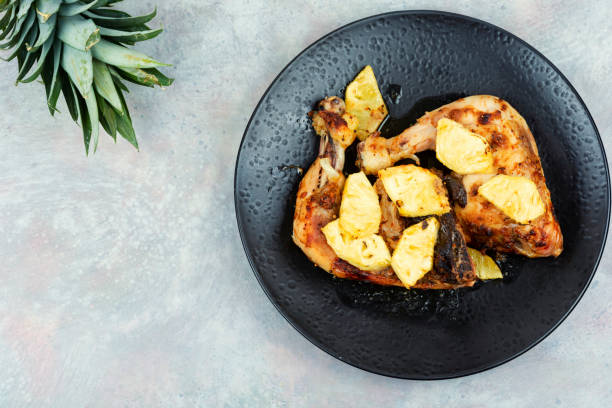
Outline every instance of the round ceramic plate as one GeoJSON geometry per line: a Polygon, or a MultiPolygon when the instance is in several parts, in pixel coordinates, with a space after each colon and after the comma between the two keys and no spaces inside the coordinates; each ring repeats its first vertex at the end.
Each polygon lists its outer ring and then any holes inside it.
{"type": "Polygon", "coordinates": [[[440,379],[470,374],[502,364],[533,347],[561,323],[583,295],[598,265],[607,234],[610,203],[610,185],[606,158],[598,132],[584,103],[566,78],[539,52],[515,36],[493,25],[460,15],[426,11],[410,11],[373,16],[348,25],[330,33],[306,49],[282,71],[264,95],[251,118],[241,144],[235,172],[235,203],[239,230],[248,259],[264,291],[286,319],[311,342],[338,359],[371,372],[409,379],[440,379]],[[501,265],[505,279],[471,288],[451,291],[411,291],[337,279],[314,266],[291,240],[295,196],[301,176],[300,169],[308,168],[317,154],[319,139],[313,132],[307,113],[326,95],[344,95],[344,88],[367,63],[373,67],[382,92],[388,97],[401,84],[401,98],[387,98],[391,118],[402,118],[405,126],[426,112],[465,95],[492,94],[507,100],[525,117],[535,137],[556,213],[565,239],[565,249],[559,258],[533,259],[512,256],[501,265]]]}

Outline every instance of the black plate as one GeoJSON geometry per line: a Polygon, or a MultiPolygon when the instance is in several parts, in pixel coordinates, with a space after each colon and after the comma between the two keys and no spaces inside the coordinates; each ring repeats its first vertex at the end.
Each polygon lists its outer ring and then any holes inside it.
{"type": "Polygon", "coordinates": [[[471,374],[504,363],[534,346],[558,326],[581,298],[596,269],[606,240],[610,208],[610,189],[607,162],[600,137],[585,104],[564,76],[542,55],[517,37],[488,23],[455,14],[426,11],[410,11],[373,16],[338,29],[307,48],[282,71],[261,99],[245,131],[236,165],[235,182],[235,203],[239,229],[247,257],[264,291],[287,320],[310,341],[333,356],[352,365],[378,374],[411,379],[439,379],[471,374]],[[402,95],[398,104],[387,101],[392,117],[415,117],[464,95],[493,94],[509,101],[526,119],[535,136],[550,191],[565,240],[565,250],[559,258],[531,260],[512,256],[503,265],[505,280],[456,291],[411,291],[340,280],[313,266],[290,239],[295,197],[300,175],[294,166],[307,168],[315,158],[319,142],[305,114],[326,95],[343,95],[344,88],[365,64],[372,64],[383,93],[388,94],[391,84],[402,84],[402,95]]]}

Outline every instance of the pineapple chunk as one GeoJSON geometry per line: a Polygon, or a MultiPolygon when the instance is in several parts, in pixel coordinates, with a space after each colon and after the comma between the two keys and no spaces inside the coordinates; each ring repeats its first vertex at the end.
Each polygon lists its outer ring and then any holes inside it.
{"type": "Polygon", "coordinates": [[[478,193],[492,203],[506,215],[521,224],[526,224],[545,213],[545,207],[534,182],[525,177],[502,175],[497,175],[485,183],[478,189],[478,193]]]}
{"type": "Polygon", "coordinates": [[[378,129],[379,126],[387,115],[388,111],[378,86],[372,67],[367,65],[347,87],[345,93],[346,111],[358,118],[357,137],[362,141],[378,129]]]}
{"type": "Polygon", "coordinates": [[[327,224],[322,230],[328,244],[334,251],[338,257],[346,261],[352,265],[362,270],[371,271],[379,270],[388,267],[391,261],[391,255],[382,237],[376,234],[372,234],[363,238],[352,238],[342,230],[338,219],[327,224]]]}
{"type": "Polygon", "coordinates": [[[493,172],[493,159],[490,146],[484,137],[472,132],[459,123],[446,118],[443,118],[438,121],[437,127],[436,144],[436,156],[439,161],[447,167],[459,174],[489,173],[493,172]]]}
{"type": "Polygon", "coordinates": [[[492,258],[486,255],[475,249],[467,247],[467,249],[470,256],[474,264],[476,274],[480,280],[496,279],[502,279],[503,277],[501,270],[492,258]]]}
{"type": "Polygon", "coordinates": [[[440,215],[450,211],[450,207],[446,190],[441,179],[429,170],[411,164],[398,166],[385,169],[379,171],[378,175],[382,182],[385,190],[393,202],[397,205],[400,215],[406,217],[414,217],[430,215],[440,215]]]}
{"type": "Polygon", "coordinates": [[[391,265],[397,276],[407,288],[411,287],[428,272],[432,269],[433,265],[434,250],[440,226],[439,222],[434,216],[407,228],[403,232],[399,242],[391,258],[391,265]]]}
{"type": "Polygon", "coordinates": [[[348,176],[344,187],[340,211],[340,227],[353,238],[361,238],[378,232],[381,219],[381,211],[378,196],[366,176],[362,171],[348,176]]]}

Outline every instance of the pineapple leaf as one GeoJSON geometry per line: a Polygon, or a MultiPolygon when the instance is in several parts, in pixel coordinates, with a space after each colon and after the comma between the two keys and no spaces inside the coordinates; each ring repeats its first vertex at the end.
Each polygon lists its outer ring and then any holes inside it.
{"type": "Polygon", "coordinates": [[[83,137],[86,153],[87,156],[89,153],[90,143],[92,131],[92,126],[87,107],[85,100],[81,95],[77,94],[77,97],[81,122],[83,137]]]}
{"type": "Polygon", "coordinates": [[[20,0],[20,5],[19,10],[16,17],[20,18],[26,15],[30,9],[32,4],[34,3],[34,0],[20,0]]]}
{"type": "Polygon", "coordinates": [[[93,69],[92,56],[90,51],[82,51],[72,47],[64,42],[61,62],[62,68],[63,68],[84,98],[88,95],[93,83],[93,69]]]}
{"type": "MultiPolygon", "coordinates": [[[[43,64],[43,68],[41,72],[41,78],[44,85],[47,98],[47,101],[50,94],[52,81],[53,81],[53,62],[51,58],[46,58],[43,64]]],[[[51,48],[55,48],[54,46],[51,48]]],[[[55,46],[55,40],[54,43],[55,46]]]]}
{"type": "Polygon", "coordinates": [[[4,11],[5,10],[9,7],[13,6],[16,2],[18,0],[1,0],[0,3],[0,12],[4,11]]]}
{"type": "MultiPolygon", "coordinates": [[[[151,28],[145,24],[137,24],[139,25],[134,25],[127,27],[122,27],[121,30],[129,32],[146,31],[151,30],[151,28]]],[[[106,27],[109,28],[113,28],[111,27],[106,27]]],[[[100,27],[102,27],[101,24],[100,27]]]]}
{"type": "Polygon", "coordinates": [[[133,26],[145,24],[153,19],[157,13],[156,9],[151,13],[143,16],[133,17],[106,16],[95,14],[89,11],[84,13],[84,15],[93,19],[95,23],[99,26],[104,27],[115,29],[124,29],[133,27],[133,26]]]}
{"type": "Polygon", "coordinates": [[[158,85],[162,87],[169,86],[173,84],[174,80],[173,78],[169,78],[167,77],[161,72],[155,68],[145,68],[144,71],[151,75],[155,76],[157,80],[158,85]]]}
{"type": "MultiPolygon", "coordinates": [[[[25,40],[25,38],[28,33],[34,22],[35,17],[35,13],[31,13],[26,17],[24,17],[15,29],[14,34],[10,37],[6,43],[0,44],[0,49],[9,49],[15,47],[18,49],[23,43],[25,40]]],[[[7,59],[8,62],[15,57],[13,56],[7,59]]]]}
{"type": "Polygon", "coordinates": [[[17,83],[31,83],[39,77],[44,85],[49,110],[52,116],[58,111],[56,107],[59,96],[62,92],[70,115],[81,126],[86,154],[97,151],[100,125],[116,141],[118,133],[138,150],[139,148],[131,117],[123,93],[129,91],[123,81],[151,87],[171,85],[173,81],[156,68],[167,65],[126,46],[154,38],[161,33],[162,29],[151,29],[147,25],[157,14],[157,10],[142,16],[132,16],[128,13],[110,8],[121,0],[0,0],[0,49],[8,50],[8,60],[16,59],[18,68],[17,83]]]}
{"type": "Polygon", "coordinates": [[[122,106],[110,73],[106,64],[97,60],[93,60],[93,75],[95,88],[98,94],[105,99],[116,109],[120,112],[122,112],[122,106]]]}
{"type": "MultiPolygon", "coordinates": [[[[11,35],[7,38],[10,40],[19,35],[21,31],[21,28],[26,19],[27,16],[19,16],[17,15],[13,17],[15,23],[14,24],[11,35]]],[[[17,13],[20,11],[16,11],[17,13]]]]}
{"type": "Polygon", "coordinates": [[[121,18],[127,18],[131,17],[131,15],[125,12],[119,10],[109,9],[93,9],[90,11],[88,11],[88,13],[92,13],[96,15],[98,15],[102,17],[121,18]]]}
{"type": "Polygon", "coordinates": [[[51,36],[54,32],[58,16],[54,15],[49,19],[42,23],[40,17],[38,23],[39,33],[38,38],[36,42],[32,47],[33,50],[37,49],[45,43],[51,36]]]}
{"type": "Polygon", "coordinates": [[[50,84],[50,90],[48,93],[48,99],[47,103],[51,114],[53,117],[56,111],[57,111],[56,106],[60,91],[61,91],[61,84],[58,80],[58,76],[60,65],[62,50],[61,42],[57,39],[56,39],[53,46],[53,67],[52,76],[50,84]]]}
{"type": "Polygon", "coordinates": [[[27,52],[24,47],[23,47],[19,49],[17,54],[18,68],[21,69],[21,67],[22,67],[27,55],[27,52]]]}
{"type": "Polygon", "coordinates": [[[142,69],[137,68],[119,67],[115,67],[118,69],[116,71],[121,78],[129,82],[139,85],[146,86],[152,88],[157,85],[155,77],[147,73],[142,69]]]}
{"type": "Polygon", "coordinates": [[[53,38],[50,38],[43,44],[40,56],[38,60],[38,64],[36,68],[32,74],[27,78],[21,80],[22,83],[28,83],[33,81],[38,78],[42,70],[47,56],[52,47],[54,41],[53,38]]]}
{"type": "Polygon", "coordinates": [[[88,94],[84,96],[85,101],[91,126],[94,148],[94,153],[97,151],[99,135],[99,123],[98,106],[96,100],[96,96],[93,87],[90,87],[88,94]]]}
{"type": "Polygon", "coordinates": [[[159,71],[155,69],[145,69],[121,67],[117,67],[117,72],[123,79],[136,84],[150,87],[154,87],[156,85],[161,87],[170,85],[173,81],[173,79],[168,78],[159,71]]]}
{"type": "Polygon", "coordinates": [[[13,18],[15,9],[16,8],[12,7],[11,11],[6,11],[4,15],[0,21],[0,30],[5,30],[13,18]]]}
{"type": "Polygon", "coordinates": [[[98,94],[96,94],[99,111],[100,122],[107,134],[111,136],[116,143],[117,125],[117,115],[114,109],[98,94]]]}
{"type": "MultiPolygon", "coordinates": [[[[15,13],[16,11],[16,7],[12,7],[10,13],[8,12],[5,14],[10,16],[9,20],[5,27],[4,28],[0,27],[3,31],[0,34],[0,41],[4,40],[10,33],[12,33],[15,27],[16,23],[15,13]]],[[[4,21],[4,17],[3,20],[1,21],[4,21]]]]}
{"type": "Polygon", "coordinates": [[[36,62],[40,55],[40,50],[32,53],[28,52],[22,67],[20,69],[18,75],[16,79],[16,85],[18,85],[24,77],[29,73],[33,66],[36,62]]]}
{"type": "Polygon", "coordinates": [[[79,117],[79,113],[78,100],[76,93],[67,75],[64,71],[60,71],[60,79],[62,90],[69,112],[71,116],[74,121],[78,121],[79,117]]]}
{"type": "Polygon", "coordinates": [[[130,117],[129,119],[125,114],[117,117],[117,130],[120,135],[131,144],[139,151],[139,147],[133,127],[130,117]]]}
{"type": "Polygon", "coordinates": [[[124,0],[107,0],[106,5],[112,5],[113,3],[117,3],[122,1],[124,0]]]}
{"type": "Polygon", "coordinates": [[[169,66],[168,64],[164,64],[153,59],[142,53],[132,50],[111,42],[102,39],[99,43],[92,47],[93,57],[110,65],[134,68],[151,68],[159,66],[169,66]]]}
{"type": "MultiPolygon", "coordinates": [[[[11,4],[10,0],[0,0],[0,12],[2,12],[8,8],[11,4]]],[[[13,1],[14,3],[14,0],[13,1]]]]}
{"type": "MultiPolygon", "coordinates": [[[[129,89],[121,82],[121,76],[120,76],[112,71],[111,70],[111,74],[113,78],[113,81],[118,89],[124,92],[129,93],[129,89]]],[[[113,68],[109,67],[109,71],[110,70],[113,68]]]]}
{"type": "Polygon", "coordinates": [[[62,4],[62,0],[36,0],[36,11],[38,15],[39,23],[44,23],[49,20],[52,16],[56,16],[61,4],[62,4]]]}
{"type": "Polygon", "coordinates": [[[60,16],[73,16],[81,14],[90,9],[106,1],[104,0],[98,0],[96,1],[92,1],[88,3],[78,2],[73,2],[70,4],[65,4],[61,6],[59,12],[60,16]]]}
{"type": "Polygon", "coordinates": [[[100,41],[100,37],[99,30],[93,22],[78,15],[74,16],[66,17],[60,17],[59,22],[58,37],[65,43],[76,49],[83,51],[87,51],[100,41]]]}
{"type": "Polygon", "coordinates": [[[164,30],[160,28],[160,29],[141,31],[123,31],[102,27],[100,29],[100,35],[104,37],[109,37],[111,40],[119,42],[133,43],[141,41],[145,41],[153,38],[159,35],[164,30]]]}
{"type": "MultiPolygon", "coordinates": [[[[17,85],[21,79],[27,74],[35,62],[39,55],[39,53],[33,52],[28,51],[24,61],[19,64],[19,68],[18,76],[16,80],[17,85]]],[[[28,41],[34,41],[37,34],[37,29],[32,29],[29,34],[28,41]]],[[[27,51],[27,46],[26,49],[27,51]]]]}
{"type": "Polygon", "coordinates": [[[124,114],[117,117],[117,129],[121,136],[133,145],[137,149],[139,149],[138,144],[132,123],[131,118],[121,91],[117,91],[121,100],[124,114]]]}

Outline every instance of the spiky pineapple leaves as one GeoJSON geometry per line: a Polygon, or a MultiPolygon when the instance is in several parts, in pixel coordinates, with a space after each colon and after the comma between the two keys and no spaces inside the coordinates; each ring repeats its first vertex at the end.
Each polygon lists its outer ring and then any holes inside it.
{"type": "Polygon", "coordinates": [[[139,148],[130,115],[122,93],[129,92],[123,81],[150,87],[171,85],[174,80],[165,76],[156,67],[167,66],[146,55],[124,47],[156,37],[163,29],[151,29],[146,24],[156,16],[156,10],[144,16],[135,16],[107,7],[119,0],[0,0],[0,50],[12,50],[7,60],[17,59],[19,68],[17,82],[31,82],[40,77],[45,86],[50,113],[54,116],[59,95],[63,94],[72,119],[80,122],[87,154],[92,140],[94,152],[98,146],[100,124],[115,141],[118,133],[135,147],[139,148]]]}
{"type": "Polygon", "coordinates": [[[39,33],[37,41],[31,48],[36,49],[46,43],[53,33],[56,27],[57,19],[57,13],[61,4],[61,0],[36,0],[36,11],[38,23],[39,33]]]}
{"type": "MultiPolygon", "coordinates": [[[[49,52],[52,48],[53,43],[54,39],[52,38],[48,38],[43,45],[38,58],[38,63],[33,73],[27,78],[21,79],[21,72],[17,80],[19,82],[28,83],[33,81],[38,78],[41,73],[44,66],[44,63],[49,52]]],[[[25,72],[22,74],[25,75],[25,72]]]]}
{"type": "Polygon", "coordinates": [[[5,61],[10,61],[16,57],[21,48],[24,44],[26,36],[32,27],[35,19],[35,13],[20,16],[20,12],[18,12],[16,17],[18,21],[13,26],[13,33],[4,43],[0,44],[0,50],[15,48],[14,52],[5,61]]]}

